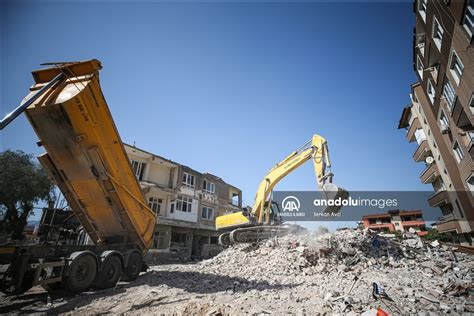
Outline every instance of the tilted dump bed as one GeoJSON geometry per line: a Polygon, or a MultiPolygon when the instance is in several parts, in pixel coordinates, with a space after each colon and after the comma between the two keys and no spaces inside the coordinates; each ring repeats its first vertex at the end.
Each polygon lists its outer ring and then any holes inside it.
{"type": "Polygon", "coordinates": [[[56,181],[73,211],[93,241],[96,245],[133,244],[144,254],[151,245],[156,217],[147,206],[122,144],[121,140],[101,90],[99,82],[99,72],[101,65],[98,59],[76,63],[58,64],[53,67],[32,72],[36,84],[31,88],[31,92],[24,101],[28,99],[35,92],[61,73],[63,77],[43,95],[26,109],[25,113],[47,152],[38,158],[42,164],[56,181]]]}

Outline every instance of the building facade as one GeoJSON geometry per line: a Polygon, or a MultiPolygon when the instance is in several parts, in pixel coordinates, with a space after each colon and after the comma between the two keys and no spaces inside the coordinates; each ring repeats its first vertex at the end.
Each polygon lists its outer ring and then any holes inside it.
{"type": "Polygon", "coordinates": [[[420,237],[427,234],[425,222],[422,217],[422,210],[405,211],[397,210],[393,210],[382,214],[375,214],[367,215],[363,216],[362,221],[364,228],[368,228],[373,230],[391,232],[399,231],[400,232],[405,232],[412,228],[420,237]]]}
{"type": "Polygon", "coordinates": [[[414,5],[414,12],[417,17],[413,35],[413,67],[418,80],[411,87],[411,103],[403,109],[398,128],[406,128],[407,132],[406,137],[409,142],[416,142],[417,145],[413,155],[415,162],[425,163],[425,167],[420,176],[421,183],[433,186],[434,193],[429,197],[428,202],[431,207],[439,207],[443,215],[437,224],[438,231],[450,235],[454,242],[473,245],[474,240],[474,130],[474,52],[473,48],[474,16],[474,0],[455,1],[443,0],[415,0],[414,5]]]}
{"type": "Polygon", "coordinates": [[[139,181],[144,196],[149,206],[157,215],[154,240],[150,255],[158,259],[177,258],[186,259],[193,256],[202,257],[208,257],[220,251],[222,247],[218,245],[218,233],[215,228],[215,218],[227,211],[240,210],[242,206],[242,191],[216,176],[208,173],[201,173],[188,167],[132,146],[124,144],[125,149],[131,163],[132,168],[139,181]]]}

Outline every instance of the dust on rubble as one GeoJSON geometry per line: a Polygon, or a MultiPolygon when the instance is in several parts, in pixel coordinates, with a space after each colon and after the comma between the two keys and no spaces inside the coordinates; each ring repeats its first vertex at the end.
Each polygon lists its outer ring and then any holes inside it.
{"type": "Polygon", "coordinates": [[[30,293],[14,298],[2,298],[3,311],[63,313],[67,312],[90,313],[171,313],[200,315],[256,313],[312,313],[317,312],[374,314],[379,308],[390,314],[402,314],[426,311],[461,313],[474,311],[474,301],[472,297],[474,264],[471,255],[454,251],[453,247],[440,244],[436,242],[425,244],[417,235],[408,233],[405,239],[399,240],[390,235],[377,234],[368,230],[355,230],[347,229],[316,237],[309,235],[289,235],[253,245],[237,245],[227,249],[214,258],[197,263],[158,265],[152,267],[131,284],[119,283],[115,289],[84,293],[74,297],[52,297],[49,307],[46,292],[30,293]]]}

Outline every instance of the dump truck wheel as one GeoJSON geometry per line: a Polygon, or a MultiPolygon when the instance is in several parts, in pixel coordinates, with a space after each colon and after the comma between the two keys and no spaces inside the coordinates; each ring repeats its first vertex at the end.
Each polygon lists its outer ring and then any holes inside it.
{"type": "Polygon", "coordinates": [[[75,257],[70,264],[68,269],[69,273],[65,280],[65,288],[69,291],[75,293],[79,293],[89,288],[94,280],[96,276],[97,272],[97,261],[93,256],[89,254],[79,256],[75,257]]]}
{"type": "Polygon", "coordinates": [[[124,270],[124,272],[122,278],[125,281],[134,281],[138,276],[142,269],[142,258],[140,254],[136,252],[132,252],[127,260],[127,264],[124,270]]]}
{"type": "Polygon", "coordinates": [[[102,289],[114,287],[120,278],[122,271],[122,262],[118,256],[114,255],[109,255],[111,256],[106,257],[102,263],[101,271],[97,273],[95,284],[96,287],[102,289]]]}

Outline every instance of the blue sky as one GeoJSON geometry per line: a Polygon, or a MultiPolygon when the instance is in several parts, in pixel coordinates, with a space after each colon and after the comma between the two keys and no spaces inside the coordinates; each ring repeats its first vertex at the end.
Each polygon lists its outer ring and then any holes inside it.
{"type": "MultiPolygon", "coordinates": [[[[243,190],[245,204],[251,204],[258,184],[268,169],[317,133],[323,135],[329,143],[336,184],[351,190],[430,190],[419,182],[419,174],[424,167],[411,160],[415,145],[406,143],[403,131],[396,130],[402,108],[409,102],[409,86],[416,80],[412,67],[412,34],[414,19],[411,3],[183,3],[147,2],[139,3],[45,2],[6,2],[0,4],[1,48],[0,87],[1,115],[18,105],[33,81],[30,72],[45,61],[70,61],[96,58],[102,61],[101,84],[122,139],[146,150],[190,166],[196,170],[213,173],[243,190]]],[[[43,150],[35,145],[37,138],[23,115],[0,134],[2,149],[18,149],[38,155],[43,150]]],[[[308,163],[279,183],[278,190],[314,190],[316,186],[312,166],[308,163]]]]}

